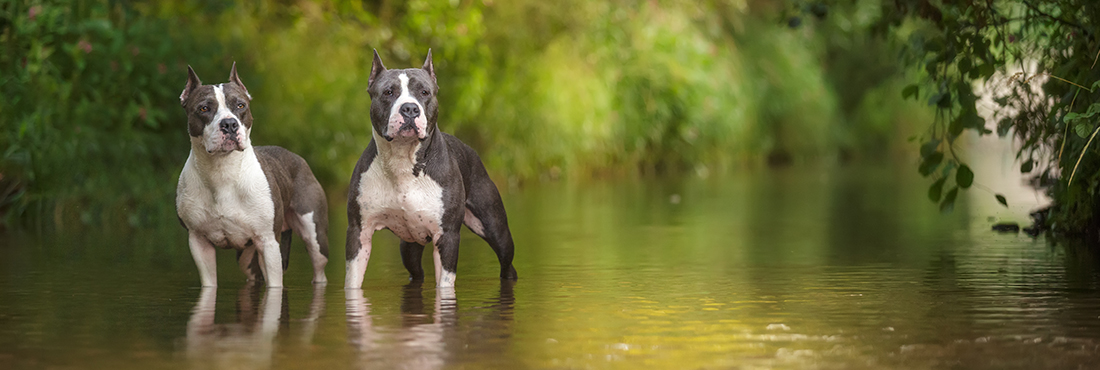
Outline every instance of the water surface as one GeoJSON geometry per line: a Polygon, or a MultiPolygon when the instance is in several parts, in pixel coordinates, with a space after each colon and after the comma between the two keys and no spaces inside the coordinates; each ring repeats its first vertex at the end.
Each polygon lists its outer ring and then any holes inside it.
{"type": "Polygon", "coordinates": [[[91,232],[38,236],[15,233],[0,236],[0,368],[106,368],[119,369],[235,368],[582,369],[586,368],[825,369],[971,369],[1100,368],[1100,282],[1094,258],[1069,247],[1053,246],[1042,239],[989,233],[990,215],[1022,221],[1025,208],[994,210],[963,199],[953,215],[941,215],[924,197],[927,184],[905,168],[854,167],[825,170],[791,169],[707,178],[538,184],[504,193],[517,248],[518,283],[500,283],[494,253],[471,233],[464,234],[456,290],[446,291],[407,282],[394,237],[380,231],[362,290],[343,290],[343,205],[334,205],[329,286],[310,286],[311,269],[301,241],[296,239],[284,290],[247,286],[227,250],[219,253],[219,289],[200,289],[182,228],[108,236],[91,232]]]}

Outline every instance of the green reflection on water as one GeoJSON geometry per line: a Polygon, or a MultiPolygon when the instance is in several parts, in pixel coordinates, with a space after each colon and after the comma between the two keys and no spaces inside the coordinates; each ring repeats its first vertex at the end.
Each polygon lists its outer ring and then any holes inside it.
{"type": "Polygon", "coordinates": [[[478,237],[464,233],[457,286],[453,293],[407,282],[393,235],[379,231],[363,291],[345,291],[342,286],[343,206],[333,206],[333,248],[327,288],[310,286],[311,270],[300,240],[296,240],[284,291],[245,286],[229,251],[219,253],[221,286],[215,291],[202,291],[181,229],[121,235],[5,236],[0,257],[0,360],[17,368],[65,366],[135,368],[333,367],[392,368],[915,368],[1014,368],[1071,367],[1095,362],[1100,325],[1097,274],[1089,257],[1080,258],[1040,241],[985,232],[985,219],[961,208],[945,216],[923,200],[924,184],[887,167],[853,167],[825,171],[792,169],[707,179],[616,181],[542,184],[504,194],[517,247],[518,284],[501,284],[494,254],[478,237]]]}

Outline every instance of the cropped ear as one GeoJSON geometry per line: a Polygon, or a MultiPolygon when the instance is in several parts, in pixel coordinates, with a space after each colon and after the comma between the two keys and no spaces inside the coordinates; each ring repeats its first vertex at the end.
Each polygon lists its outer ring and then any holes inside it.
{"type": "Polygon", "coordinates": [[[240,79],[238,75],[235,61],[232,66],[230,75],[229,80],[245,91],[245,94],[250,101],[252,98],[246,87],[240,79]]]}
{"type": "Polygon", "coordinates": [[[192,67],[188,65],[188,78],[185,87],[182,92],[180,96],[180,100],[181,106],[185,102],[187,98],[193,90],[202,85],[202,83],[192,67]]]}
{"type": "Polygon", "coordinates": [[[428,72],[434,83],[438,81],[436,81],[436,76],[434,72],[434,68],[432,60],[431,49],[429,48],[427,55],[426,60],[422,68],[423,69],[428,72]]]}
{"type": "Polygon", "coordinates": [[[373,82],[380,76],[382,72],[386,71],[386,68],[384,66],[376,49],[375,48],[373,57],[372,66],[368,79],[368,88],[373,85],[373,82]]]}

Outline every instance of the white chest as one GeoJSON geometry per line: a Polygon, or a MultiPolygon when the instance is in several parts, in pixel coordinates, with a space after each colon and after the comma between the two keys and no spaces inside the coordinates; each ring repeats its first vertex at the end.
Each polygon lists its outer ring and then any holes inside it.
{"type": "Polygon", "coordinates": [[[423,172],[418,176],[412,175],[410,162],[407,172],[402,168],[391,172],[384,163],[375,162],[362,176],[359,185],[359,195],[356,201],[359,206],[364,230],[378,230],[387,228],[404,241],[425,244],[440,237],[443,213],[442,187],[423,172]]]}
{"type": "Polygon", "coordinates": [[[243,152],[235,152],[223,157],[209,158],[197,158],[193,150],[182,171],[177,192],[177,207],[179,216],[188,229],[203,235],[215,246],[242,248],[249,240],[274,231],[274,205],[269,184],[252,149],[248,148],[243,152]]]}

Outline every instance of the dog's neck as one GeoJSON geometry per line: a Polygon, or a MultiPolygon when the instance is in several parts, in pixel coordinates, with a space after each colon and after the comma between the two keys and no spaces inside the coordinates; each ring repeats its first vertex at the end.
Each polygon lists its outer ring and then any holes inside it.
{"type": "Polygon", "coordinates": [[[423,173],[423,168],[427,162],[426,154],[438,135],[438,130],[432,130],[425,140],[399,138],[389,141],[372,131],[373,137],[377,147],[376,160],[380,161],[385,173],[392,178],[403,175],[411,175],[415,177],[423,173]]]}
{"type": "Polygon", "coordinates": [[[198,175],[202,178],[204,183],[212,186],[236,182],[240,176],[243,166],[255,161],[255,154],[249,140],[245,139],[243,150],[211,153],[206,150],[201,138],[191,137],[191,150],[190,157],[196,167],[198,175]]]}

